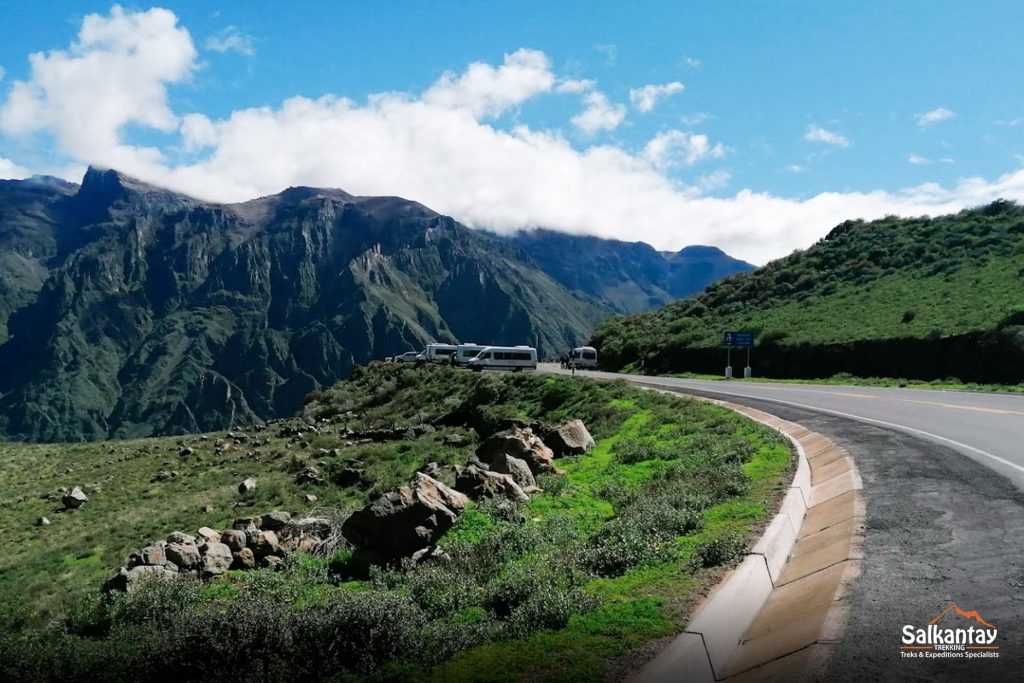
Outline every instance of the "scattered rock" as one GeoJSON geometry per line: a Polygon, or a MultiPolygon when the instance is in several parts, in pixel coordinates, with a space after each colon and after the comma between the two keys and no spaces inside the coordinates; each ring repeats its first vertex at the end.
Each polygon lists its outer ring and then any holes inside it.
{"type": "Polygon", "coordinates": [[[313,466],[307,467],[295,477],[298,484],[319,484],[323,482],[323,479],[319,470],[313,466]]]}
{"type": "Polygon", "coordinates": [[[258,558],[262,558],[268,555],[277,554],[280,550],[280,544],[278,536],[274,531],[266,530],[258,531],[254,542],[249,544],[252,548],[254,555],[258,558]]]}
{"type": "Polygon", "coordinates": [[[452,527],[468,501],[465,495],[422,473],[417,473],[410,484],[384,494],[372,503],[351,515],[342,526],[343,536],[356,545],[378,553],[387,560],[410,556],[418,550],[435,544],[440,537],[452,527]]]}
{"type": "Polygon", "coordinates": [[[103,587],[104,592],[120,591],[125,592],[130,592],[136,588],[140,582],[153,579],[165,579],[175,576],[176,573],[162,566],[146,565],[140,565],[129,569],[121,567],[118,572],[106,582],[103,587]]]}
{"type": "Polygon", "coordinates": [[[239,484],[238,489],[239,493],[244,495],[253,491],[257,488],[257,480],[254,478],[247,478],[239,484]]]}
{"type": "Polygon", "coordinates": [[[166,539],[166,543],[188,544],[195,545],[197,541],[196,537],[190,535],[183,532],[177,531],[168,535],[166,539]]]}
{"type": "Polygon", "coordinates": [[[202,574],[203,578],[209,578],[223,574],[229,569],[233,561],[232,551],[226,544],[218,542],[208,542],[203,545],[202,562],[202,574]]]}
{"type": "Polygon", "coordinates": [[[256,567],[256,560],[254,554],[250,548],[244,547],[233,553],[233,559],[230,569],[247,570],[252,569],[256,567]]]}
{"type": "Polygon", "coordinates": [[[211,528],[205,526],[198,529],[197,534],[198,538],[203,540],[208,543],[220,543],[222,540],[222,534],[211,528]]]}
{"type": "MultiPolygon", "coordinates": [[[[166,544],[162,542],[158,542],[144,548],[138,553],[142,564],[153,565],[164,565],[168,562],[165,549],[166,544]]],[[[175,571],[177,571],[177,565],[175,565],[175,571]]]]}
{"type": "Polygon", "coordinates": [[[198,568],[201,563],[201,555],[197,546],[193,543],[186,543],[168,542],[165,550],[167,559],[179,567],[180,570],[193,570],[198,568]]]}
{"type": "Polygon", "coordinates": [[[365,479],[365,471],[351,466],[347,466],[339,470],[333,478],[333,482],[337,485],[343,487],[353,486],[362,483],[365,479]]]}
{"type": "Polygon", "coordinates": [[[283,558],[275,555],[269,555],[261,558],[259,561],[260,568],[278,569],[283,563],[283,558]]]}
{"type": "Polygon", "coordinates": [[[544,441],[551,449],[557,458],[572,455],[581,455],[590,451],[595,447],[595,441],[581,420],[575,419],[565,423],[544,437],[544,441]]]}
{"type": "Polygon", "coordinates": [[[466,441],[465,437],[459,434],[451,434],[444,436],[443,441],[444,445],[451,446],[459,446],[463,445],[466,441]]]}
{"type": "Polygon", "coordinates": [[[290,513],[283,511],[275,511],[263,514],[261,528],[272,531],[277,531],[285,527],[291,521],[291,517],[290,513]]]}
{"type": "MultiPolygon", "coordinates": [[[[186,446],[179,449],[179,455],[183,457],[188,457],[194,455],[195,451],[193,448],[186,446]]],[[[207,437],[203,436],[204,441],[207,437]]]]}
{"type": "Polygon", "coordinates": [[[489,471],[471,463],[459,473],[456,482],[456,490],[467,495],[474,500],[479,500],[487,498],[500,498],[517,502],[523,502],[530,500],[528,496],[509,474],[489,471]]]}
{"type": "Polygon", "coordinates": [[[225,530],[221,535],[221,542],[228,546],[231,550],[237,552],[246,547],[247,540],[245,531],[236,529],[225,530]]]}
{"type": "Polygon", "coordinates": [[[65,509],[76,509],[80,507],[89,500],[88,497],[79,486],[75,486],[71,491],[63,495],[61,499],[65,509]]]}
{"type": "Polygon", "coordinates": [[[489,465],[490,471],[510,475],[512,478],[524,491],[529,488],[536,489],[537,486],[535,478],[526,461],[506,454],[497,454],[489,465]]]}
{"type": "Polygon", "coordinates": [[[306,494],[305,497],[306,502],[312,503],[317,501],[318,497],[314,494],[306,494]]]}
{"type": "Polygon", "coordinates": [[[564,474],[564,472],[556,467],[553,462],[554,454],[530,428],[514,427],[498,432],[487,438],[476,450],[476,455],[481,462],[489,465],[501,456],[511,456],[525,461],[534,476],[543,473],[564,474]]]}
{"type": "Polygon", "coordinates": [[[45,516],[40,516],[36,521],[36,526],[47,526],[51,525],[51,521],[45,516]]]}

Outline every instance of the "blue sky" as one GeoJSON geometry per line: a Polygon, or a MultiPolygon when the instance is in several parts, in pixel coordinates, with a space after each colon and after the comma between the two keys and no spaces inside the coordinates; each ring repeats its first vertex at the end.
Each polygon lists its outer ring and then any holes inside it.
{"type": "Polygon", "coordinates": [[[215,11],[202,2],[161,3],[172,15],[158,22],[149,5],[9,0],[0,7],[0,69],[0,176],[44,172],[74,177],[88,163],[107,164],[206,198],[234,201],[299,183],[340,186],[363,194],[403,194],[473,225],[503,230],[536,225],[648,241],[664,249],[705,241],[760,262],[810,243],[843,218],[891,213],[939,213],[999,196],[1024,197],[1024,178],[1018,178],[1024,156],[1024,58],[1019,48],[1024,2],[655,2],[634,4],[568,2],[226,3],[215,11]],[[34,71],[28,56],[52,50],[64,54],[34,71]],[[93,14],[97,40],[83,39],[83,19],[93,14]],[[132,35],[152,30],[147,48],[132,44],[132,35]]]}

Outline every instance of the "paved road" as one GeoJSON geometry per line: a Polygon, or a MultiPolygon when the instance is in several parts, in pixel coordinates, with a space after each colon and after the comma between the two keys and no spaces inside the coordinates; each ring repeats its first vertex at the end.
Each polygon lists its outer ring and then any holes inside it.
{"type": "MultiPolygon", "coordinates": [[[[627,379],[636,383],[727,397],[757,399],[852,419],[905,432],[932,442],[950,447],[1007,477],[1017,488],[1024,489],[1024,395],[971,392],[825,385],[798,385],[741,381],[731,382],[620,375],[600,372],[583,372],[578,374],[606,379],[627,379]]],[[[542,364],[542,371],[558,372],[558,365],[542,364]]]]}
{"type": "MultiPolygon", "coordinates": [[[[793,420],[834,440],[854,457],[864,481],[866,500],[866,528],[862,574],[851,588],[849,619],[844,636],[832,659],[826,681],[901,681],[1024,680],[1024,495],[1021,491],[1024,453],[1024,397],[920,390],[734,383],[642,377],[624,377],[639,384],[653,384],[679,392],[715,395],[793,420]],[[924,625],[952,603],[976,611],[999,628],[1000,659],[984,660],[912,660],[902,658],[898,649],[904,625],[924,625]]],[[[605,379],[623,377],[606,373],[582,373],[605,379]]],[[[557,365],[541,369],[558,372],[557,365]]]]}

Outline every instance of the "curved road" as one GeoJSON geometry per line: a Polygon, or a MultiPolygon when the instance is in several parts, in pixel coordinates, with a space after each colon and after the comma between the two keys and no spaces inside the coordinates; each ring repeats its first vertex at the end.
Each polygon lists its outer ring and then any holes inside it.
{"type": "MultiPolygon", "coordinates": [[[[696,380],[585,371],[578,374],[604,379],[623,379],[642,385],[686,390],[701,394],[768,401],[851,419],[901,431],[952,448],[1007,477],[1019,488],[1024,489],[1024,394],[1004,394],[958,391],[823,385],[805,385],[735,381],[696,380]]],[[[545,364],[542,371],[561,372],[555,364],[545,364]]]]}
{"type": "MultiPolygon", "coordinates": [[[[585,372],[579,374],[600,379],[620,379],[674,391],[724,398],[773,413],[829,437],[853,456],[863,477],[866,506],[864,549],[861,572],[847,597],[851,610],[843,637],[836,647],[824,681],[958,681],[975,678],[991,681],[1024,680],[1024,492],[1024,396],[945,391],[692,380],[585,372]],[[924,626],[952,603],[977,612],[998,627],[998,660],[906,659],[899,652],[902,629],[907,625],[924,626]]],[[[545,365],[541,371],[561,372],[556,365],[545,365]]]]}

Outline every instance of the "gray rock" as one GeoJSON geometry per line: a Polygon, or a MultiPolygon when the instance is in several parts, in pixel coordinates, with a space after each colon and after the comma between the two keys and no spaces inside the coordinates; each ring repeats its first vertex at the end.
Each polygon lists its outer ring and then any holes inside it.
{"type": "Polygon", "coordinates": [[[45,516],[40,516],[36,521],[36,526],[47,526],[51,525],[51,521],[45,516]]]}
{"type": "Polygon", "coordinates": [[[204,551],[202,557],[202,577],[209,578],[223,574],[228,571],[233,561],[232,551],[226,544],[218,542],[209,542],[204,545],[204,551]]]}
{"type": "Polygon", "coordinates": [[[280,541],[275,531],[265,530],[258,532],[254,542],[249,544],[252,549],[254,554],[258,559],[270,555],[280,552],[280,541]]]}
{"type": "Polygon", "coordinates": [[[62,496],[62,503],[66,509],[76,509],[80,507],[89,500],[88,497],[79,486],[75,486],[71,491],[62,496]]]}
{"type": "Polygon", "coordinates": [[[247,541],[247,536],[244,530],[233,529],[224,531],[221,535],[221,542],[228,546],[233,551],[238,551],[246,547],[247,541]]]}
{"type": "Polygon", "coordinates": [[[269,555],[259,559],[259,567],[275,570],[281,567],[284,561],[282,557],[275,555],[269,555]]]}
{"type": "Polygon", "coordinates": [[[238,489],[239,493],[244,495],[253,491],[257,488],[257,479],[251,477],[246,479],[239,484],[238,489]]]}
{"type": "Polygon", "coordinates": [[[197,534],[198,539],[201,539],[208,543],[220,543],[222,540],[222,534],[209,527],[205,526],[198,529],[197,534]]]}
{"type": "Polygon", "coordinates": [[[167,559],[177,565],[179,569],[184,571],[197,569],[201,564],[201,555],[198,546],[193,543],[168,543],[165,550],[167,559]]]}
{"type": "Polygon", "coordinates": [[[190,544],[195,545],[197,541],[196,537],[179,531],[175,531],[168,535],[166,539],[166,543],[171,544],[171,543],[182,544],[190,544]]]}
{"type": "Polygon", "coordinates": [[[164,565],[167,561],[164,543],[155,543],[144,548],[138,553],[142,564],[153,565],[164,565]]]}
{"type": "Polygon", "coordinates": [[[551,449],[557,458],[572,455],[581,455],[595,448],[595,441],[581,420],[576,419],[564,423],[555,430],[545,436],[544,441],[551,449]]]}
{"type": "Polygon", "coordinates": [[[290,522],[291,518],[290,513],[283,511],[274,511],[262,515],[262,523],[261,528],[273,531],[277,531],[283,528],[290,522]]]}
{"type": "Polygon", "coordinates": [[[457,491],[465,494],[474,500],[478,500],[490,498],[498,498],[516,502],[526,502],[530,498],[510,475],[483,469],[472,463],[462,469],[457,478],[455,487],[457,491]]]}
{"type": "Polygon", "coordinates": [[[528,488],[536,488],[536,481],[526,461],[509,455],[498,453],[494,458],[489,467],[489,471],[510,475],[517,484],[525,490],[528,488]]]}
{"type": "Polygon", "coordinates": [[[384,494],[370,504],[352,514],[343,524],[342,531],[344,537],[357,546],[370,550],[386,559],[408,557],[420,549],[434,545],[441,536],[450,529],[468,502],[467,496],[422,473],[417,473],[410,484],[384,494]]]}
{"type": "Polygon", "coordinates": [[[254,554],[250,548],[243,548],[233,553],[232,560],[231,569],[247,570],[256,568],[256,560],[254,554]]]}
{"type": "Polygon", "coordinates": [[[490,465],[501,456],[510,456],[525,461],[534,476],[543,473],[564,474],[564,472],[556,467],[553,462],[554,454],[534,432],[529,428],[515,426],[509,429],[498,432],[489,437],[477,448],[476,453],[478,459],[485,464],[490,465]]]}

